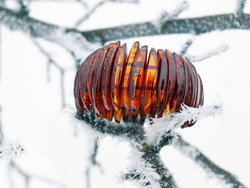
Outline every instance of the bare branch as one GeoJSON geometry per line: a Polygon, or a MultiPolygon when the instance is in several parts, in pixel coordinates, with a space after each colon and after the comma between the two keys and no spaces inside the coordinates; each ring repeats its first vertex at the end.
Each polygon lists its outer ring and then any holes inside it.
{"type": "Polygon", "coordinates": [[[200,151],[199,150],[199,149],[185,141],[180,135],[179,138],[174,144],[175,148],[177,149],[183,154],[191,159],[208,173],[214,175],[214,177],[215,177],[227,184],[230,185],[235,188],[243,188],[247,187],[245,186],[233,175],[229,172],[223,169],[214,163],[200,151]]]}
{"type": "Polygon", "coordinates": [[[106,4],[104,3],[108,1],[103,0],[99,2],[92,8],[93,9],[88,10],[88,12],[82,17],[78,20],[74,26],[74,27],[78,27],[80,25],[85,21],[99,8],[103,5],[106,4]]]}
{"type": "Polygon", "coordinates": [[[65,83],[64,79],[65,75],[65,69],[58,64],[60,63],[58,63],[52,58],[51,54],[50,54],[44,50],[42,46],[35,40],[32,40],[33,42],[40,51],[47,59],[47,80],[50,81],[50,65],[53,65],[59,70],[60,74],[60,84],[61,94],[61,98],[62,108],[64,108],[66,107],[65,90],[65,83]]]}
{"type": "Polygon", "coordinates": [[[189,55],[183,56],[187,59],[193,63],[202,61],[206,59],[210,58],[223,53],[227,51],[228,50],[228,46],[224,45],[222,46],[221,46],[218,48],[210,51],[204,54],[197,56],[193,56],[189,55]]]}
{"type": "Polygon", "coordinates": [[[194,41],[194,38],[190,38],[192,39],[188,39],[183,46],[180,52],[179,51],[180,56],[183,56],[183,58],[186,54],[188,50],[192,45],[194,41]]]}
{"type": "Polygon", "coordinates": [[[60,45],[75,53],[77,57],[81,58],[83,49],[89,49],[91,45],[85,40],[85,38],[90,42],[103,42],[120,39],[143,36],[148,36],[164,34],[173,34],[188,33],[197,34],[206,33],[217,30],[240,29],[250,29],[250,14],[243,14],[239,16],[232,14],[224,14],[192,18],[169,20],[165,21],[160,28],[155,26],[154,21],[114,27],[87,31],[81,31],[71,28],[64,28],[38,20],[28,16],[21,16],[13,11],[0,6],[0,22],[2,23],[12,30],[20,30],[34,37],[42,38],[60,45]]]}
{"type": "Polygon", "coordinates": [[[45,183],[53,185],[57,187],[66,188],[66,186],[62,183],[58,181],[50,179],[50,178],[43,177],[41,176],[33,175],[23,170],[15,161],[11,160],[9,163],[9,166],[17,172],[24,178],[25,182],[26,188],[29,187],[29,182],[32,180],[36,180],[41,181],[45,183]]]}
{"type": "Polygon", "coordinates": [[[90,18],[90,16],[94,14],[97,9],[101,7],[107,2],[125,3],[138,3],[138,0],[102,0],[98,2],[95,6],[88,10],[89,11],[85,14],[84,15],[84,16],[79,19],[74,26],[74,27],[78,27],[80,25],[89,18],[90,18]]]}
{"type": "Polygon", "coordinates": [[[90,180],[91,178],[90,177],[91,169],[96,166],[99,167],[102,172],[103,172],[101,164],[96,160],[97,155],[99,146],[99,138],[97,137],[95,138],[94,139],[93,148],[91,149],[93,149],[89,160],[90,162],[89,166],[87,167],[85,172],[86,178],[86,188],[90,188],[91,187],[90,180]]]}

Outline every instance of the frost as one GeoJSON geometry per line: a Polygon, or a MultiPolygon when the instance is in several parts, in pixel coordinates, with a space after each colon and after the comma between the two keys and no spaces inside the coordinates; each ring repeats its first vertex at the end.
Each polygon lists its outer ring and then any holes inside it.
{"type": "Polygon", "coordinates": [[[182,111],[179,113],[172,113],[165,117],[154,119],[152,125],[145,128],[145,132],[146,140],[148,144],[157,145],[160,141],[163,136],[167,134],[173,134],[173,130],[181,126],[187,121],[191,122],[195,122],[201,119],[205,118],[209,116],[213,116],[222,112],[222,107],[221,105],[209,106],[201,106],[198,108],[189,107],[184,105],[183,107],[182,105],[182,111]]]}
{"type": "Polygon", "coordinates": [[[154,180],[159,180],[161,177],[156,172],[154,168],[151,164],[147,163],[143,158],[143,153],[139,151],[134,147],[132,147],[129,159],[131,162],[127,170],[128,173],[129,171],[129,174],[125,175],[128,177],[125,179],[130,179],[130,181],[132,181],[136,180],[136,183],[140,185],[141,187],[145,187],[160,188],[160,185],[154,180]]]}
{"type": "Polygon", "coordinates": [[[17,141],[13,141],[15,142],[7,142],[3,143],[0,147],[0,159],[7,159],[9,160],[15,158],[20,157],[24,150],[20,143],[17,141]]]}

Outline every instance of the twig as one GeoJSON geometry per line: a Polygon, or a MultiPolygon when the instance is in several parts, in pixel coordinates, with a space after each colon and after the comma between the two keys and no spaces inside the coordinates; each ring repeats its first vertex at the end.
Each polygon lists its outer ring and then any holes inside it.
{"type": "Polygon", "coordinates": [[[187,40],[180,51],[179,54],[180,55],[184,57],[186,54],[188,50],[192,45],[194,41],[194,38],[191,38],[187,40]]]}
{"type": "Polygon", "coordinates": [[[223,169],[214,163],[200,151],[199,150],[199,149],[185,141],[180,135],[179,138],[174,144],[174,147],[180,151],[183,154],[191,159],[208,173],[210,173],[214,175],[214,176],[227,184],[232,186],[235,188],[246,188],[236,177],[229,172],[223,169]]]}
{"type": "Polygon", "coordinates": [[[94,142],[93,146],[92,150],[93,149],[89,160],[90,162],[89,166],[86,169],[86,188],[90,188],[91,186],[90,177],[91,169],[96,166],[98,166],[102,172],[102,168],[101,165],[96,159],[97,154],[99,146],[99,140],[97,136],[95,139],[94,137],[94,142]]]}
{"type": "Polygon", "coordinates": [[[103,5],[106,4],[104,3],[108,1],[103,0],[101,1],[99,1],[92,9],[88,10],[88,12],[82,17],[78,20],[74,26],[74,27],[78,27],[80,25],[85,21],[99,8],[103,5]]]}
{"type": "Polygon", "coordinates": [[[15,161],[11,160],[9,163],[9,166],[13,169],[17,171],[19,175],[20,174],[25,180],[25,183],[26,187],[30,187],[29,186],[30,181],[35,179],[43,182],[49,184],[53,185],[57,187],[66,188],[66,186],[62,183],[55,180],[53,180],[45,177],[29,174],[31,173],[28,173],[21,168],[15,161]]]}
{"type": "Polygon", "coordinates": [[[51,63],[53,65],[59,70],[60,74],[60,86],[61,100],[62,108],[64,108],[66,107],[65,90],[65,86],[64,88],[65,84],[64,80],[65,74],[65,69],[58,64],[60,63],[58,63],[52,58],[51,54],[50,54],[44,50],[44,49],[36,40],[32,40],[33,42],[40,51],[47,59],[47,80],[50,81],[50,67],[51,63]]]}
{"type": "Polygon", "coordinates": [[[101,7],[107,2],[125,3],[138,3],[138,1],[136,0],[103,0],[99,1],[95,6],[92,7],[94,8],[89,9],[87,13],[78,20],[74,26],[75,28],[82,24],[85,21],[89,18],[90,18],[91,14],[92,16],[96,10],[101,7]]]}
{"type": "Polygon", "coordinates": [[[236,14],[241,15],[239,14],[243,14],[243,11],[247,0],[237,0],[237,3],[236,14]]]}
{"type": "Polygon", "coordinates": [[[218,48],[210,51],[204,54],[197,56],[193,56],[189,55],[183,56],[187,59],[193,63],[202,61],[206,59],[210,58],[223,53],[227,51],[228,50],[228,46],[224,45],[222,46],[221,46],[218,48]]]}

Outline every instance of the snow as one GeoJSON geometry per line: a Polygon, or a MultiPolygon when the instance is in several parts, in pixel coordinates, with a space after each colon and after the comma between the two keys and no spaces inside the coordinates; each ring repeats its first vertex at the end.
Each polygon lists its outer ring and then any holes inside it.
{"type": "MultiPolygon", "coordinates": [[[[85,169],[89,155],[89,147],[94,136],[90,131],[76,129],[70,120],[69,116],[73,116],[74,102],[72,93],[74,76],[73,61],[64,50],[46,42],[42,42],[48,51],[52,50],[54,56],[63,66],[68,67],[66,75],[66,101],[71,109],[67,111],[61,110],[60,80],[60,76],[57,70],[51,66],[51,82],[46,82],[46,59],[35,47],[28,37],[20,32],[11,32],[2,26],[1,57],[2,64],[0,97],[2,108],[2,120],[5,136],[11,140],[19,140],[26,151],[16,160],[23,168],[29,172],[62,181],[70,188],[85,187],[85,169]]],[[[221,54],[194,64],[203,81],[205,94],[205,106],[223,103],[223,116],[210,117],[197,122],[193,127],[184,129],[177,129],[184,139],[198,147],[202,152],[219,165],[236,175],[246,186],[250,187],[250,138],[249,113],[250,99],[249,54],[250,42],[249,31],[224,31],[222,32],[213,32],[196,37],[193,45],[188,51],[188,55],[195,55],[204,54],[221,46],[228,46],[228,50],[221,54]]],[[[119,4],[109,3],[97,10],[96,14],[83,24],[80,28],[85,29],[112,26],[157,19],[163,10],[174,10],[179,1],[165,0],[149,1],[143,0],[138,8],[136,4],[119,4]]],[[[103,174],[97,166],[91,172],[91,183],[93,188],[106,187],[115,188],[132,187],[139,187],[130,182],[122,182],[119,175],[129,167],[129,158],[133,153],[128,142],[118,138],[101,137],[101,147],[96,159],[102,164],[103,174]]],[[[225,187],[225,185],[208,176],[192,161],[185,157],[171,146],[167,146],[160,151],[162,159],[173,175],[179,186],[184,188],[197,187],[208,188],[212,187],[217,188],[225,187]]],[[[31,15],[41,19],[65,26],[73,26],[72,21],[81,15],[84,9],[68,3],[40,2],[32,4],[31,15]]],[[[216,0],[205,1],[189,0],[190,7],[179,16],[183,18],[220,13],[227,13],[235,11],[235,5],[236,1],[216,0]]],[[[128,49],[135,40],[139,40],[141,45],[146,44],[150,47],[168,49],[179,53],[182,45],[193,36],[186,34],[184,35],[167,35],[135,38],[121,41],[121,43],[128,42],[128,49]]],[[[6,160],[0,160],[0,187],[9,188],[8,175],[6,169],[6,160]]],[[[39,188],[46,184],[34,181],[31,186],[39,188]]],[[[245,11],[250,12],[250,4],[248,0],[245,11]]]]}

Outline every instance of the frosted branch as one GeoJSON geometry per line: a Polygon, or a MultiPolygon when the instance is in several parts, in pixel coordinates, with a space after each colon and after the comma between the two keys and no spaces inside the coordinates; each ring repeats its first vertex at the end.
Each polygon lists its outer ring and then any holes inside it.
{"type": "Polygon", "coordinates": [[[183,154],[191,159],[203,169],[208,173],[212,175],[230,186],[237,188],[246,188],[236,177],[229,172],[223,169],[214,163],[199,150],[199,149],[185,141],[180,135],[179,138],[173,145],[177,149],[183,154]]]}
{"type": "Polygon", "coordinates": [[[187,55],[184,57],[193,63],[202,61],[215,56],[221,54],[225,52],[229,49],[228,46],[224,45],[221,46],[216,49],[210,50],[212,51],[207,52],[204,54],[194,56],[188,55],[187,55]]]}
{"type": "Polygon", "coordinates": [[[171,113],[168,115],[164,117],[156,119],[153,120],[153,124],[147,128],[145,129],[145,133],[146,141],[148,144],[153,145],[159,147],[159,149],[164,146],[170,141],[169,138],[174,138],[175,136],[173,130],[180,127],[186,122],[195,122],[210,116],[213,116],[222,112],[222,108],[219,104],[214,106],[201,106],[198,108],[194,108],[186,106],[182,106],[182,110],[179,114],[179,112],[175,113],[171,113]]]}
{"type": "Polygon", "coordinates": [[[134,181],[143,187],[158,188],[174,188],[178,187],[170,172],[169,171],[164,165],[161,160],[159,156],[159,152],[156,151],[152,148],[146,145],[144,145],[141,149],[139,146],[139,149],[134,147],[131,154],[131,169],[127,171],[129,171],[129,173],[124,176],[124,180],[134,181]]]}
{"type": "Polygon", "coordinates": [[[185,33],[200,34],[218,30],[239,29],[250,29],[250,14],[244,14],[237,16],[234,14],[221,14],[194,18],[190,18],[166,20],[159,29],[156,25],[154,21],[145,22],[101,29],[98,29],[86,31],[82,31],[72,28],[61,27],[38,20],[28,16],[21,16],[12,10],[0,6],[0,22],[2,23],[12,30],[20,30],[34,37],[42,38],[60,45],[75,53],[77,57],[82,57],[82,49],[90,49],[91,45],[86,41],[93,42],[103,42],[120,39],[143,36],[148,36],[166,34],[178,34],[185,33]]]}
{"type": "Polygon", "coordinates": [[[119,136],[127,138],[134,140],[138,142],[141,142],[142,139],[143,141],[144,131],[141,125],[139,124],[131,123],[123,124],[119,124],[115,122],[110,122],[105,120],[101,120],[98,118],[92,113],[85,112],[82,116],[80,116],[77,114],[76,113],[76,118],[81,121],[78,122],[81,123],[83,122],[83,126],[86,126],[100,133],[115,136],[119,136]]]}
{"type": "Polygon", "coordinates": [[[179,55],[184,57],[186,54],[188,50],[192,45],[194,41],[194,38],[191,38],[187,40],[183,46],[179,53],[179,55]]]}

